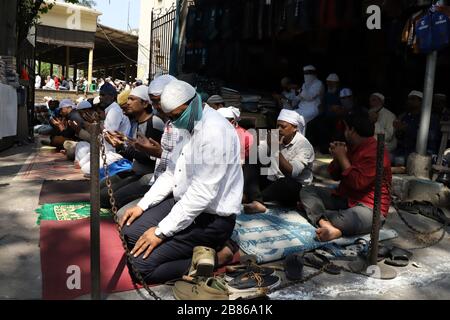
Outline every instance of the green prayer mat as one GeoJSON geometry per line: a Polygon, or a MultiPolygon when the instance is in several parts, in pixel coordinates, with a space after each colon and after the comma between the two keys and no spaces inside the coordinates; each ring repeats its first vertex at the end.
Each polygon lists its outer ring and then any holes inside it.
{"type": "MultiPolygon", "coordinates": [[[[44,204],[39,208],[35,210],[38,215],[37,224],[40,225],[41,220],[65,221],[85,219],[90,217],[90,211],[91,207],[89,202],[77,202],[73,203],[64,203],[44,204]]],[[[100,209],[100,217],[106,218],[107,217],[112,217],[112,212],[108,209],[100,209]]]]}

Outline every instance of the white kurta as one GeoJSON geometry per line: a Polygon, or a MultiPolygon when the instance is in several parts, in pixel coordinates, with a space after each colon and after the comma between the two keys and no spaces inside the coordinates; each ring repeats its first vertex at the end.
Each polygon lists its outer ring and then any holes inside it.
{"type": "Polygon", "coordinates": [[[183,230],[192,224],[195,218],[204,212],[221,216],[228,216],[240,213],[244,181],[240,160],[240,145],[238,136],[234,127],[216,111],[205,105],[202,119],[196,124],[192,136],[183,135],[183,143],[178,143],[169,162],[167,169],[156,181],[150,190],[137,205],[144,210],[156,205],[162,201],[172,192],[177,202],[165,219],[160,222],[159,227],[164,235],[169,237],[183,230]]]}
{"type": "Polygon", "coordinates": [[[299,96],[300,98],[300,102],[296,110],[300,115],[304,117],[306,123],[308,123],[319,115],[319,106],[321,105],[324,92],[324,88],[323,84],[320,80],[316,79],[310,84],[303,84],[301,92],[299,96]]]}

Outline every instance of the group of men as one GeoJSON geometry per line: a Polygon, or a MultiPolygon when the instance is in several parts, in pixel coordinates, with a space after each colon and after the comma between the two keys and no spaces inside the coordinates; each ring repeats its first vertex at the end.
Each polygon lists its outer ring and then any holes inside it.
{"type": "MultiPolygon", "coordinates": [[[[123,233],[134,258],[133,262],[148,283],[160,283],[186,275],[190,267],[194,248],[200,246],[212,248],[216,253],[216,266],[224,265],[232,259],[236,247],[230,240],[237,216],[243,211],[247,214],[267,212],[266,202],[278,202],[282,205],[298,207],[300,212],[317,228],[317,240],[328,241],[344,236],[369,233],[371,225],[374,196],[376,141],[374,137],[375,125],[367,112],[349,112],[343,119],[345,141],[330,143],[329,151],[334,158],[329,170],[333,178],[342,182],[335,191],[313,187],[314,149],[304,134],[305,121],[303,116],[295,110],[283,109],[278,116],[277,130],[272,130],[264,137],[259,137],[239,126],[240,109],[210,99],[206,104],[193,86],[168,75],[154,79],[148,87],[141,85],[117,95],[117,89],[107,82],[101,87],[98,102],[82,101],[76,106],[68,100],[61,101],[55,111],[58,115],[52,122],[55,137],[65,131],[61,146],[83,171],[89,174],[89,122],[104,118],[103,132],[110,175],[123,233]],[[120,163],[125,160],[131,165],[121,168],[120,163]]],[[[389,155],[385,152],[382,207],[383,218],[387,215],[390,204],[391,169],[389,155]]],[[[108,189],[104,180],[101,185],[101,205],[110,208],[108,189]]]]}
{"type": "MultiPolygon", "coordinates": [[[[330,141],[344,141],[344,117],[351,112],[360,111],[365,111],[369,113],[371,122],[375,124],[375,136],[381,133],[385,134],[386,145],[392,162],[396,166],[404,166],[409,155],[415,151],[417,133],[420,122],[423,93],[419,91],[414,90],[409,93],[406,105],[398,116],[387,108],[387,98],[382,94],[376,91],[370,95],[366,106],[357,103],[352,90],[341,86],[341,80],[337,74],[330,74],[326,79],[326,86],[318,79],[316,68],[312,65],[304,67],[304,84],[300,87],[295,84],[288,78],[283,78],[281,82],[282,93],[275,96],[281,108],[295,110],[303,119],[305,124],[308,128],[307,137],[314,146],[323,153],[328,153],[328,148],[330,141]]],[[[443,94],[435,94],[433,102],[433,112],[431,118],[428,140],[428,154],[433,155],[437,154],[441,138],[440,121],[448,117],[447,97],[443,94]]]]}

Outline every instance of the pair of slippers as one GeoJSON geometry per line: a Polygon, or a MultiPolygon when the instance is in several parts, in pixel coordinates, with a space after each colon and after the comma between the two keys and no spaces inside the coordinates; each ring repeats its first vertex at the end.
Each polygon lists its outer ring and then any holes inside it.
{"type": "Polygon", "coordinates": [[[327,273],[334,275],[339,275],[341,272],[341,268],[332,263],[325,255],[315,252],[309,252],[302,254],[294,254],[290,255],[285,259],[284,264],[284,269],[287,279],[291,281],[301,281],[303,278],[303,270],[304,266],[311,267],[317,269],[323,269],[327,273]]]}
{"type": "Polygon", "coordinates": [[[401,248],[395,247],[384,247],[384,246],[379,248],[378,258],[381,262],[384,258],[384,263],[391,266],[398,267],[406,267],[410,264],[410,260],[413,256],[413,253],[407,250],[401,248]]]}

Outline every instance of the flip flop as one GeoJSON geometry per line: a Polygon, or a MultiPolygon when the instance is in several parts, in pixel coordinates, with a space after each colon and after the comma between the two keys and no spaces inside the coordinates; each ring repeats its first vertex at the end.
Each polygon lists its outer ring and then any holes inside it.
{"type": "Polygon", "coordinates": [[[323,269],[321,268],[325,267],[324,271],[327,273],[334,275],[338,275],[341,273],[341,269],[335,265],[331,263],[329,259],[326,257],[320,254],[313,252],[311,253],[306,253],[303,257],[304,265],[318,269],[323,269]]]}
{"type": "Polygon", "coordinates": [[[385,261],[385,264],[397,267],[404,267],[408,266],[411,258],[412,258],[413,254],[413,253],[404,249],[396,247],[393,247],[390,252],[388,257],[385,261]]]}
{"type": "Polygon", "coordinates": [[[286,276],[288,280],[293,281],[298,281],[303,279],[303,265],[304,267],[302,255],[297,254],[293,254],[286,257],[284,263],[284,267],[286,276]]]}

